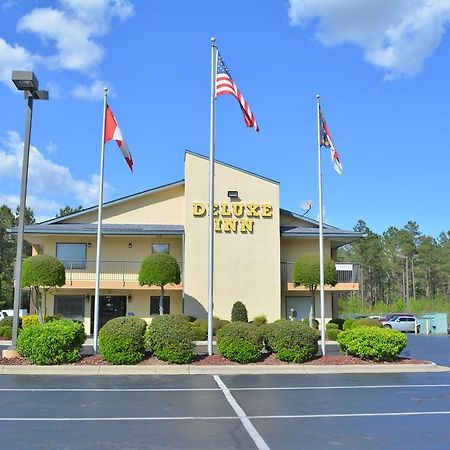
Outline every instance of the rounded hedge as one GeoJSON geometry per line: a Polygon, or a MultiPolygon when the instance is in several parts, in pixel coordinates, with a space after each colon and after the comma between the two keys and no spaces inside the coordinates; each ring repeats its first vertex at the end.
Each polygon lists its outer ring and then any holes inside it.
{"type": "Polygon", "coordinates": [[[335,330],[339,329],[339,325],[336,323],[329,321],[331,322],[326,323],[326,327],[325,325],[326,330],[337,329],[335,330]]]}
{"type": "Polygon", "coordinates": [[[194,337],[195,341],[205,341],[207,338],[207,329],[205,329],[202,327],[198,325],[194,325],[193,323],[190,323],[191,329],[192,329],[194,333],[194,337]]]}
{"type": "Polygon", "coordinates": [[[80,359],[80,349],[86,338],[83,325],[77,322],[70,320],[60,320],[46,323],[28,326],[22,330],[17,339],[17,349],[20,354],[29,360],[32,364],[41,365],[51,365],[74,362],[80,359]]]}
{"type": "Polygon", "coordinates": [[[24,328],[31,325],[35,325],[39,323],[39,320],[37,315],[35,314],[31,314],[33,315],[28,315],[23,317],[22,322],[22,328],[24,328]]]}
{"type": "MultiPolygon", "coordinates": [[[[7,316],[0,320],[0,326],[5,326],[12,327],[13,325],[13,317],[11,316],[7,316]]],[[[19,329],[22,325],[22,319],[23,318],[19,317],[19,329]]]]}
{"type": "Polygon", "coordinates": [[[343,330],[343,325],[345,321],[344,319],[334,318],[335,319],[331,319],[328,323],[333,323],[337,324],[339,329],[342,330],[343,330]]]}
{"type": "Polygon", "coordinates": [[[318,346],[316,330],[309,327],[309,326],[297,321],[279,321],[265,327],[265,338],[268,347],[276,353],[277,358],[284,361],[300,363],[313,358],[317,354],[318,346]]]}
{"type": "Polygon", "coordinates": [[[231,321],[234,322],[239,321],[244,322],[248,322],[248,315],[247,310],[245,306],[241,301],[238,301],[233,304],[231,314],[231,321]]]}
{"type": "MultiPolygon", "coordinates": [[[[218,329],[219,329],[226,324],[230,322],[229,321],[220,319],[217,317],[213,317],[213,335],[216,335],[218,329]]],[[[208,328],[208,320],[206,319],[199,319],[201,318],[197,319],[192,322],[192,326],[197,327],[198,327],[204,330],[207,336],[208,328]]]]}
{"type": "Polygon", "coordinates": [[[343,331],[337,328],[330,328],[326,330],[326,338],[329,340],[336,341],[337,337],[343,331]]]}
{"type": "Polygon", "coordinates": [[[343,329],[343,331],[349,330],[351,329],[353,324],[356,320],[357,319],[348,319],[344,321],[342,329],[343,329]]]}
{"type": "Polygon", "coordinates": [[[407,345],[407,337],[399,331],[382,328],[365,326],[341,332],[337,338],[340,351],[345,354],[355,356],[363,359],[379,361],[389,361],[395,359],[407,345]]]}
{"type": "Polygon", "coordinates": [[[258,361],[261,356],[261,352],[263,344],[263,334],[261,328],[253,324],[240,321],[235,321],[224,326],[217,332],[217,349],[221,355],[231,360],[242,364],[254,362],[258,361]]]}
{"type": "Polygon", "coordinates": [[[152,321],[148,328],[146,335],[146,342],[153,352],[156,357],[164,361],[177,364],[185,364],[191,362],[194,356],[195,340],[195,335],[191,325],[187,316],[171,314],[169,315],[157,316],[152,321]]]}
{"type": "MultiPolygon", "coordinates": [[[[145,353],[144,340],[144,336],[147,324],[142,318],[130,316],[118,317],[110,320],[100,329],[98,338],[99,340],[99,352],[102,357],[113,365],[134,364],[138,362],[143,358],[145,353]]],[[[49,323],[59,323],[57,321],[49,323]]]]}
{"type": "Polygon", "coordinates": [[[261,326],[267,324],[267,317],[264,315],[259,315],[261,316],[257,316],[252,320],[251,324],[252,323],[257,326],[261,326]]]}
{"type": "Polygon", "coordinates": [[[362,318],[354,321],[351,327],[351,329],[355,329],[361,327],[382,327],[383,325],[380,321],[376,319],[366,318],[362,318]]]}

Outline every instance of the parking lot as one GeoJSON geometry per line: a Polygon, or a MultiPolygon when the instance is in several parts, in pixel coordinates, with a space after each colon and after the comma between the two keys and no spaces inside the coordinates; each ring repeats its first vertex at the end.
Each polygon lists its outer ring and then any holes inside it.
{"type": "MultiPolygon", "coordinates": [[[[297,449],[439,449],[450,449],[450,372],[430,373],[292,375],[228,375],[76,376],[0,375],[0,433],[0,449],[297,449]]],[[[418,336],[410,335],[406,356],[433,360],[440,364],[450,366],[450,336],[418,336]]],[[[337,351],[336,347],[327,347],[329,354],[337,351]]]]}

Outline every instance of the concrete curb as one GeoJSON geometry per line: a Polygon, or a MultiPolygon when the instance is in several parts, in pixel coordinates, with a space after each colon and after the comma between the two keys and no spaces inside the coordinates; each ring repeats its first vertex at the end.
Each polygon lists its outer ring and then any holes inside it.
{"type": "Polygon", "coordinates": [[[0,375],[64,375],[91,376],[146,375],[255,375],[290,374],[305,375],[316,374],[393,373],[450,372],[450,367],[441,366],[431,363],[429,364],[417,364],[405,365],[391,364],[357,365],[268,365],[230,365],[226,366],[172,365],[124,366],[74,366],[70,365],[54,366],[39,366],[25,365],[21,366],[5,365],[0,366],[0,375]]]}

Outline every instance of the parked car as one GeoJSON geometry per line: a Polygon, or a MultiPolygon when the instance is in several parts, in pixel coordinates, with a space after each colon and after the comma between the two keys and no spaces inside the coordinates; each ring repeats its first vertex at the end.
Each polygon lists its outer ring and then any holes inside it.
{"type": "Polygon", "coordinates": [[[394,317],[414,317],[413,314],[407,313],[388,313],[384,315],[378,320],[382,321],[386,321],[389,320],[394,317]]]}
{"type": "Polygon", "coordinates": [[[395,316],[387,320],[382,320],[383,327],[400,331],[405,332],[420,332],[420,327],[418,319],[416,317],[407,315],[409,316],[395,316]]]}

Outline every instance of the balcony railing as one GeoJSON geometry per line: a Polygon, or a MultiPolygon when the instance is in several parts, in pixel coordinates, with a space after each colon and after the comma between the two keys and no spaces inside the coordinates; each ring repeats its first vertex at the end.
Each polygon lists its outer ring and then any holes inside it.
{"type": "MultiPolygon", "coordinates": [[[[100,281],[115,281],[124,283],[129,282],[137,282],[142,261],[100,261],[100,281]]],[[[70,284],[74,281],[95,281],[96,275],[96,260],[61,260],[66,269],[66,284],[70,284]]],[[[182,264],[178,261],[182,276],[182,264]]]]}
{"type": "MultiPolygon", "coordinates": [[[[354,263],[336,263],[337,279],[337,283],[358,283],[360,271],[359,270],[359,265],[354,263]]],[[[292,283],[292,273],[295,262],[281,262],[281,283],[292,283]]]]}

